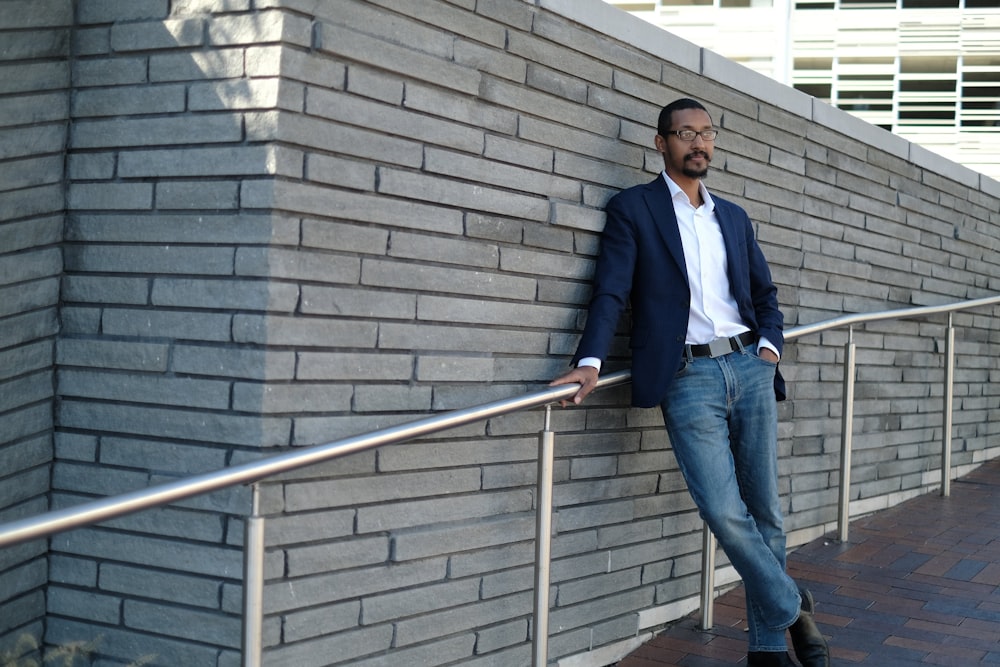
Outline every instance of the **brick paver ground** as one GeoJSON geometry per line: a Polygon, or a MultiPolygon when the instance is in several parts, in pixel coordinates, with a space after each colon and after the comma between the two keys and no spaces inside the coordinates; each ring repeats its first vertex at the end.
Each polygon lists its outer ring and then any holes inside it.
{"type": "MultiPolygon", "coordinates": [[[[953,482],[949,498],[934,492],[851,523],[848,543],[841,543],[830,537],[804,545],[789,556],[788,571],[811,590],[817,603],[817,623],[829,640],[834,667],[912,667],[932,665],[963,667],[1000,664],[1000,460],[996,460],[953,482]]],[[[618,667],[723,667],[745,664],[746,645],[742,586],[721,596],[715,604],[715,626],[710,632],[698,630],[696,615],[683,619],[618,663],[618,667]]]]}

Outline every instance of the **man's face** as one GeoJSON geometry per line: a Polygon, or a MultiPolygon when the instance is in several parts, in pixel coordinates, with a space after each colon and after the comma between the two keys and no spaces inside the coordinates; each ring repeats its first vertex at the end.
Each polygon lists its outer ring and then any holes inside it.
{"type": "Polygon", "coordinates": [[[699,133],[705,130],[713,129],[711,117],[702,109],[682,109],[672,113],[670,131],[666,136],[656,135],[656,146],[663,156],[666,173],[676,180],[682,175],[689,178],[702,178],[707,175],[714,150],[714,142],[706,140],[699,134],[691,141],[684,141],[677,136],[676,132],[680,130],[692,130],[699,133]]]}

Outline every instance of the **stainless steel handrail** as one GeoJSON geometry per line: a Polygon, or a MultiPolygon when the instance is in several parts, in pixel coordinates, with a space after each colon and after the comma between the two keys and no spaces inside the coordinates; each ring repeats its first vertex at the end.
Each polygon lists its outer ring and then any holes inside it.
{"type": "Polygon", "coordinates": [[[878,321],[900,319],[911,319],[917,317],[939,314],[951,313],[983,306],[1000,304],[1000,296],[993,296],[934,306],[924,306],[901,309],[863,313],[850,314],[808,325],[799,325],[784,332],[784,339],[791,340],[806,335],[847,326],[878,321]]]}
{"type": "Polygon", "coordinates": [[[841,480],[839,487],[838,538],[845,543],[848,538],[850,479],[852,444],[853,405],[855,378],[855,358],[854,325],[879,321],[909,319],[939,314],[948,314],[945,332],[944,365],[945,369],[941,464],[941,495],[948,496],[950,492],[950,473],[953,397],[954,359],[954,312],[1000,303],[1000,295],[942,305],[917,307],[864,314],[850,314],[815,324],[799,326],[791,329],[785,334],[786,340],[792,340],[805,335],[848,326],[848,336],[845,346],[841,448],[841,480]]]}
{"type": "Polygon", "coordinates": [[[909,319],[939,314],[948,314],[945,336],[945,377],[941,479],[941,494],[947,496],[950,492],[950,472],[953,395],[954,357],[954,327],[953,316],[955,312],[984,306],[1000,304],[1000,295],[954,303],[861,314],[849,314],[815,324],[798,326],[785,332],[785,340],[792,340],[807,335],[844,327],[848,327],[848,336],[845,345],[844,375],[842,397],[841,466],[841,481],[839,485],[838,534],[839,541],[846,542],[848,538],[851,459],[853,434],[852,429],[854,412],[855,360],[854,325],[879,321],[909,319]]]}
{"type": "MultiPolygon", "coordinates": [[[[401,442],[513,412],[549,405],[573,396],[579,385],[566,385],[438,415],[312,447],[290,451],[263,459],[57,510],[0,525],[0,548],[6,547],[241,484],[251,484],[271,476],[376,447],[401,442]]],[[[953,371],[954,336],[952,316],[953,312],[1000,303],[1000,295],[949,304],[843,316],[818,323],[795,327],[785,332],[785,340],[848,326],[844,375],[845,379],[839,517],[841,538],[845,540],[850,486],[850,450],[854,368],[853,325],[889,319],[906,319],[948,312],[945,412],[952,411],[951,386],[953,371]]],[[[260,665],[261,592],[263,584],[263,518],[257,515],[258,495],[254,488],[254,510],[248,519],[245,549],[254,550],[245,552],[244,617],[244,635],[243,643],[244,665],[260,665]]],[[[547,406],[544,427],[539,437],[538,524],[545,534],[536,534],[536,561],[548,556],[551,497],[552,434],[547,406]]],[[[545,665],[548,638],[540,636],[547,625],[548,601],[548,564],[536,563],[536,588],[545,587],[545,595],[536,595],[533,665],[545,665]]],[[[705,529],[703,555],[702,626],[711,627],[711,606],[714,589],[714,537],[705,529]]],[[[942,493],[947,494],[950,466],[951,414],[946,414],[942,460],[942,493]]],[[[622,385],[632,380],[629,370],[604,375],[598,382],[598,389],[622,385]]]]}
{"type": "MultiPolygon", "coordinates": [[[[580,385],[565,385],[468,408],[431,416],[411,422],[323,444],[286,452],[266,458],[114,496],[106,497],[0,525],[0,548],[149,509],[233,486],[252,483],[272,476],[376,447],[397,443],[513,412],[544,406],[571,397],[580,385]]],[[[599,378],[598,390],[630,382],[630,371],[621,371],[599,378]]]]}

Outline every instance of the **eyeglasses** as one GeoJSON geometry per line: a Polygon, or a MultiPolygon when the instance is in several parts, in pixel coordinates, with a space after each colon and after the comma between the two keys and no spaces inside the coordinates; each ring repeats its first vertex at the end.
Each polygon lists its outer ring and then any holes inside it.
{"type": "Polygon", "coordinates": [[[688,129],[671,131],[666,134],[674,134],[681,140],[685,142],[692,142],[699,134],[705,142],[714,141],[719,132],[715,129],[704,130],[700,132],[688,129]]]}

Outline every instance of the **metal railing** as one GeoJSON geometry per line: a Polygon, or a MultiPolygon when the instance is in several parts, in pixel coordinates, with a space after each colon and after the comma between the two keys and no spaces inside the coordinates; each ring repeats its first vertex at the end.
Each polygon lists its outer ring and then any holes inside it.
{"type": "MultiPolygon", "coordinates": [[[[550,427],[551,405],[574,395],[579,385],[564,385],[504,400],[432,416],[420,420],[207,473],[10,522],[0,525],[0,548],[6,547],[238,485],[253,484],[252,511],[245,524],[244,555],[243,666],[257,667],[261,664],[264,572],[264,517],[259,516],[259,493],[256,483],[266,478],[364,450],[405,441],[498,416],[545,406],[544,424],[539,436],[537,492],[535,587],[533,634],[533,665],[540,667],[547,663],[550,546],[553,493],[554,435],[550,427]]],[[[855,347],[852,328],[857,324],[893,319],[907,319],[947,313],[945,357],[945,391],[942,454],[942,495],[949,495],[954,363],[954,312],[1000,303],[1000,296],[943,305],[844,316],[818,323],[791,328],[784,333],[787,340],[847,326],[848,338],[845,349],[842,434],[838,531],[840,540],[846,541],[849,516],[850,470],[854,393],[855,347]]],[[[703,628],[712,627],[716,543],[708,528],[704,529],[701,603],[703,628]]],[[[629,383],[630,371],[619,371],[601,377],[597,389],[604,389],[629,383]]]]}

